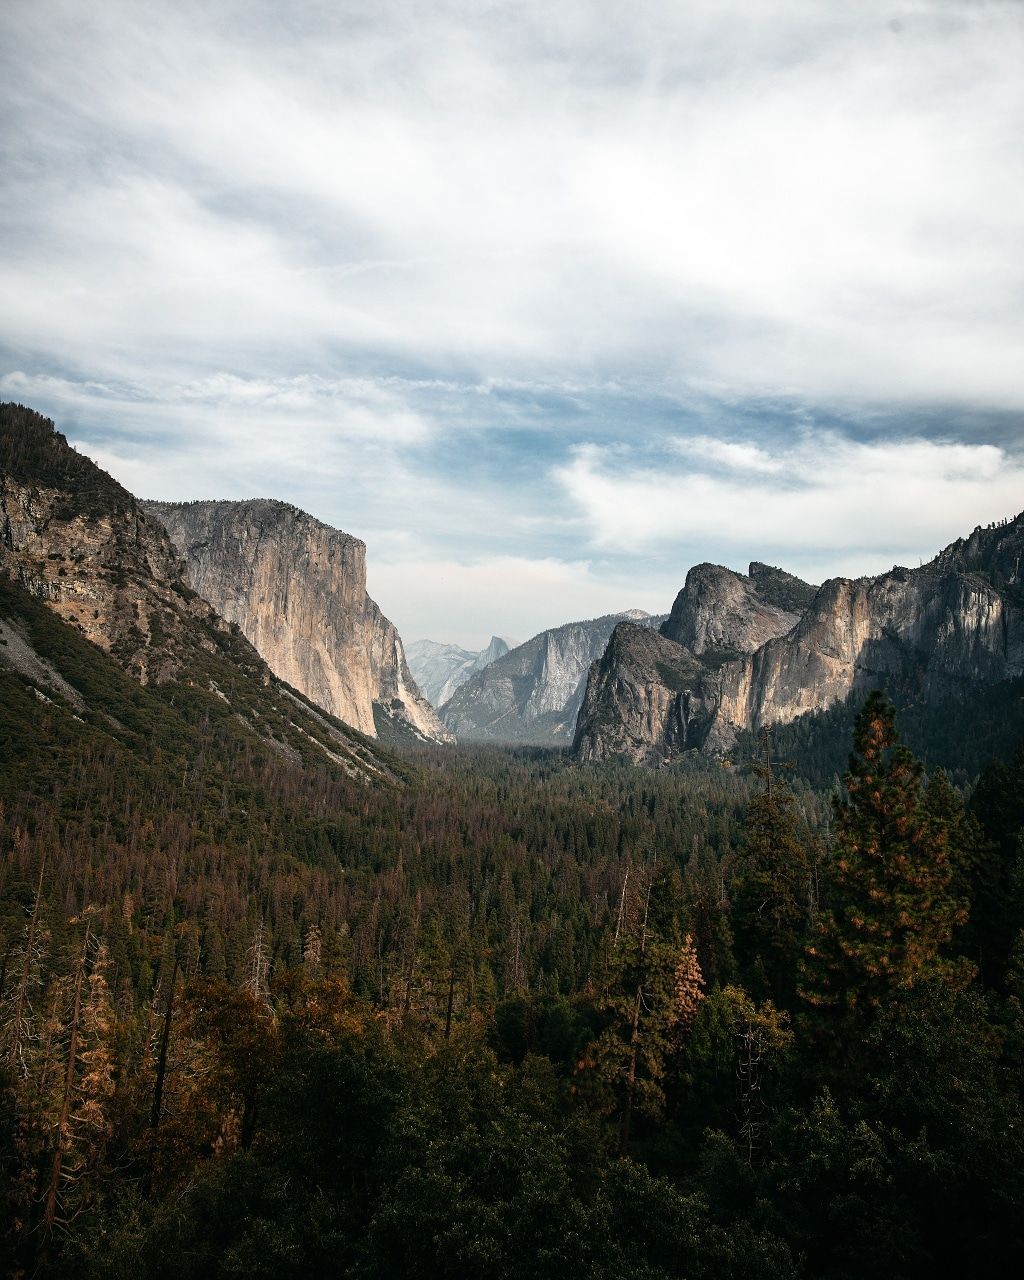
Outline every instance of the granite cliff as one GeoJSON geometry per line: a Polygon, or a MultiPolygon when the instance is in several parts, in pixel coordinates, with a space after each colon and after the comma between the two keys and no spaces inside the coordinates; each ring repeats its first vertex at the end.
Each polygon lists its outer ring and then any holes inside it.
{"type": "Polygon", "coordinates": [[[451,698],[457,689],[473,675],[482,670],[517,646],[516,642],[502,637],[492,636],[488,646],[479,652],[470,651],[453,644],[422,640],[410,643],[406,648],[408,664],[419,686],[432,705],[437,709],[451,698]]]}
{"type": "Polygon", "coordinates": [[[497,659],[466,681],[440,709],[445,725],[461,739],[551,745],[570,744],[589,666],[604,650],[615,625],[626,619],[656,627],[662,618],[650,618],[640,610],[633,610],[596,619],[566,624],[541,633],[497,659]]]}
{"type": "Polygon", "coordinates": [[[185,562],[187,583],[225,618],[236,624],[275,673],[331,714],[370,737],[451,740],[410,673],[399,633],[366,592],[366,549],[362,541],[333,528],[294,507],[278,501],[258,499],[246,501],[147,502],[144,509],[163,525],[185,562]]]}
{"type": "Polygon", "coordinates": [[[19,600],[30,597],[104,653],[143,686],[198,689],[237,727],[299,767],[304,760],[340,767],[346,774],[377,779],[394,776],[390,763],[369,742],[280,683],[251,644],[183,579],[184,564],[166,531],[127,490],[71,446],[49,421],[22,405],[0,404],[0,577],[9,580],[7,614],[0,621],[0,665],[30,683],[41,700],[65,706],[69,715],[94,715],[117,732],[128,732],[102,713],[101,699],[92,709],[74,670],[63,672],[34,649],[19,600]]]}
{"type": "Polygon", "coordinates": [[[906,692],[930,705],[950,701],[1024,673],[1024,589],[1020,567],[1024,549],[1024,515],[957,540],[926,565],[853,580],[833,578],[818,589],[756,563],[746,578],[714,565],[692,569],[661,635],[664,643],[655,653],[648,642],[621,628],[590,672],[573,744],[579,759],[598,760],[623,756],[639,763],[662,762],[691,747],[726,753],[740,732],[788,722],[879,687],[906,692]]]}
{"type": "Polygon", "coordinates": [[[718,709],[720,673],[728,664],[793,628],[816,588],[786,573],[755,562],[746,576],[721,566],[704,563],[691,568],[667,618],[657,634],[623,623],[617,626],[603,655],[590,669],[576,727],[573,748],[580,759],[597,761],[621,756],[638,763],[653,763],[704,744],[718,709]]]}

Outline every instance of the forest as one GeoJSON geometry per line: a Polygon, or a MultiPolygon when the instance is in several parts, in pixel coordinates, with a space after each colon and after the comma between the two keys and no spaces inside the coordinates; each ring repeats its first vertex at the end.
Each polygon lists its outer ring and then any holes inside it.
{"type": "Polygon", "coordinates": [[[436,747],[392,756],[391,776],[371,785],[254,738],[202,682],[143,687],[12,583],[3,584],[3,610],[87,697],[80,716],[0,668],[0,1251],[11,1276],[266,1277],[901,1277],[1004,1274],[1024,1262],[1024,1008],[1024,750],[1009,743],[1020,697],[978,705],[953,737],[948,723],[878,695],[740,748],[727,762],[693,755],[660,770],[575,766],[562,752],[436,747]]]}

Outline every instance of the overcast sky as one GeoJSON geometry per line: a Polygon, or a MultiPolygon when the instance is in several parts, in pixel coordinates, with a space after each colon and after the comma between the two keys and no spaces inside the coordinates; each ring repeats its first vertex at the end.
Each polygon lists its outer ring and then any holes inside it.
{"type": "Polygon", "coordinates": [[[630,0],[548,0],[535,4],[392,0],[310,3],[3,0],[0,16],[0,395],[44,410],[76,444],[142,497],[282,497],[367,541],[371,591],[408,641],[426,636],[482,648],[493,632],[522,638],[560,622],[633,606],[666,612],[691,563],[767,560],[815,580],[918,563],[958,534],[1024,509],[1024,10],[1019,0],[630,0]]]}

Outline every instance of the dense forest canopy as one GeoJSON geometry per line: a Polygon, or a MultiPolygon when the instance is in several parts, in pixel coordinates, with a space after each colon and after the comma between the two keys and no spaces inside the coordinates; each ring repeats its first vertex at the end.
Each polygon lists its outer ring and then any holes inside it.
{"type": "MultiPolygon", "coordinates": [[[[928,771],[899,742],[893,706],[880,698],[740,748],[730,762],[693,756],[662,770],[575,766],[558,751],[425,748],[392,761],[391,778],[373,785],[252,736],[211,689],[187,681],[143,688],[13,584],[4,584],[4,614],[86,697],[81,715],[9,670],[0,671],[0,972],[3,1085],[0,1138],[5,1264],[15,1275],[344,1276],[926,1276],[951,1267],[981,1276],[1019,1265],[1022,1254],[1021,1050],[1024,1045],[1024,753],[1008,751],[977,771],[953,740],[904,708],[928,771]],[[843,779],[824,777],[855,717],[843,779]]],[[[1000,718],[995,701],[975,710],[977,724],[1000,718]]]]}

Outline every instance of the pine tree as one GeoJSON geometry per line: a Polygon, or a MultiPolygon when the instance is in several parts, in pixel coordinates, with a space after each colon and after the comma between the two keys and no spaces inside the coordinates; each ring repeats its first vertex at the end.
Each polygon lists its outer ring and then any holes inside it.
{"type": "Polygon", "coordinates": [[[580,1072],[592,1072],[594,1080],[610,1094],[610,1109],[618,1113],[621,1150],[628,1149],[634,1114],[650,1117],[660,1116],[665,1101],[662,1083],[669,1057],[691,1025],[703,996],[703,978],[692,938],[688,935],[680,948],[674,922],[660,910],[660,892],[665,886],[652,871],[632,874],[620,908],[601,995],[596,1003],[609,1022],[605,1030],[591,1046],[579,1065],[580,1072]]]}
{"type": "Polygon", "coordinates": [[[814,1005],[856,1016],[878,1008],[891,992],[933,976],[964,977],[967,971],[942,957],[955,927],[966,919],[966,904],[955,892],[946,826],[925,811],[922,794],[922,766],[899,741],[893,707],[877,692],[870,696],[856,719],[853,752],[844,781],[846,796],[835,801],[836,852],[829,906],[819,922],[819,935],[809,948],[802,994],[814,1005]]]}
{"type": "Polygon", "coordinates": [[[704,998],[704,981],[691,935],[687,934],[675,969],[674,990],[675,1006],[673,1012],[673,1020],[680,1028],[689,1029],[695,1019],[701,1002],[704,998]]]}
{"type": "Polygon", "coordinates": [[[753,970],[764,974],[774,999],[784,1003],[793,993],[797,966],[807,932],[809,860],[806,847],[798,832],[793,796],[769,781],[768,789],[751,800],[746,813],[741,839],[737,883],[733,895],[734,934],[738,956],[748,976],[747,985],[754,985],[749,976],[753,970]]]}

